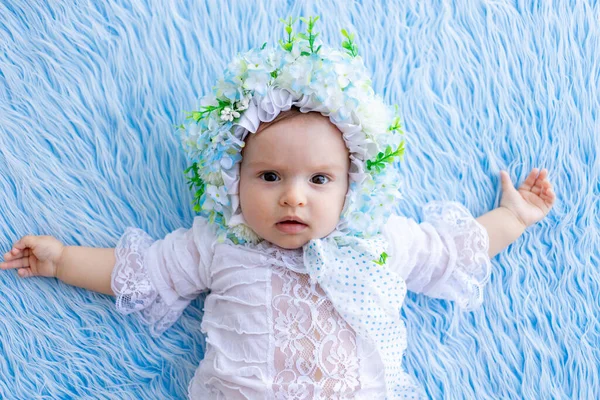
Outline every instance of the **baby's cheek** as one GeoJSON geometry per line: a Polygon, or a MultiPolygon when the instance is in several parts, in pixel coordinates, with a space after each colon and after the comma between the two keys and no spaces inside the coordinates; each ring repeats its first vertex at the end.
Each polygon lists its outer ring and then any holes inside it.
{"type": "Polygon", "coordinates": [[[345,198],[345,194],[340,196],[339,194],[334,197],[329,199],[328,204],[327,210],[323,220],[327,222],[327,228],[333,231],[337,225],[340,219],[342,210],[344,205],[345,198]]]}
{"type": "Polygon", "coordinates": [[[345,204],[346,198],[348,194],[348,185],[346,184],[338,194],[337,199],[337,203],[338,215],[342,213],[341,212],[345,204]]]}

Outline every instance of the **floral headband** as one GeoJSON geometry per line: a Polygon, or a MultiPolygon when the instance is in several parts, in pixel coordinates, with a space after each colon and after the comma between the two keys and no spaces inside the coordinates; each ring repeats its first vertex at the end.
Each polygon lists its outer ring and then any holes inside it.
{"type": "Polygon", "coordinates": [[[264,43],[261,47],[236,56],[226,69],[211,93],[200,100],[200,110],[189,113],[187,125],[180,125],[182,145],[190,165],[185,171],[190,187],[195,193],[193,204],[195,211],[219,227],[219,237],[222,242],[227,238],[237,244],[256,243],[262,240],[246,224],[240,209],[239,188],[241,154],[247,134],[256,132],[261,122],[270,122],[282,111],[287,111],[294,105],[302,112],[318,112],[327,117],[341,131],[350,155],[349,188],[336,230],[337,234],[368,238],[377,234],[401,197],[399,190],[401,179],[396,158],[402,158],[404,151],[403,133],[399,116],[374,93],[368,72],[354,42],[354,35],[342,30],[345,39],[342,43],[343,51],[332,49],[317,42],[318,33],[313,32],[315,23],[320,17],[300,18],[307,26],[306,33],[293,34],[294,21],[290,18],[284,22],[287,38],[279,41],[279,46],[269,47],[264,43]]]}

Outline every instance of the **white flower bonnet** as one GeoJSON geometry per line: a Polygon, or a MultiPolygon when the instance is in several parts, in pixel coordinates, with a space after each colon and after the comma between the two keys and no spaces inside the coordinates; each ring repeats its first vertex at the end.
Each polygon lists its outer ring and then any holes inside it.
{"type": "Polygon", "coordinates": [[[190,165],[185,171],[191,188],[195,191],[194,210],[220,227],[219,239],[223,241],[227,238],[236,243],[256,243],[261,240],[245,223],[240,207],[239,188],[241,153],[246,135],[256,132],[261,122],[271,122],[282,111],[286,111],[295,105],[302,112],[319,112],[330,120],[342,133],[350,154],[349,188],[335,234],[368,238],[377,235],[401,197],[399,190],[401,182],[397,160],[404,154],[404,139],[399,116],[374,93],[368,72],[354,42],[354,36],[342,29],[344,51],[332,49],[317,42],[318,33],[312,32],[318,17],[301,20],[308,26],[306,33],[293,34],[293,20],[284,21],[287,40],[279,40],[279,46],[257,48],[236,56],[226,69],[209,96],[202,98],[199,110],[191,112],[185,125],[180,126],[182,145],[190,165]]]}

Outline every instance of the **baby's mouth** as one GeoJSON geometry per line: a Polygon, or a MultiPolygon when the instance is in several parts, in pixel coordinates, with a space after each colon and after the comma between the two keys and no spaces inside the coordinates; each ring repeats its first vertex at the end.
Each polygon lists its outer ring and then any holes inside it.
{"type": "Polygon", "coordinates": [[[277,223],[276,224],[277,229],[285,233],[294,234],[294,233],[298,233],[307,228],[309,226],[299,221],[285,220],[284,220],[277,223]]]}

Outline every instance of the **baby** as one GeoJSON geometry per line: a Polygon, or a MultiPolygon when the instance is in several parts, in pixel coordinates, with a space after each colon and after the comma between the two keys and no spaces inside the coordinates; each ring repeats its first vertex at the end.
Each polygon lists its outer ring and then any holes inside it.
{"type": "Polygon", "coordinates": [[[374,102],[368,85],[356,71],[364,68],[350,36],[344,30],[346,54],[315,46],[312,17],[306,35],[292,36],[277,49],[260,49],[241,56],[231,64],[214,93],[192,117],[194,121],[184,128],[184,146],[193,164],[191,169],[199,215],[190,229],[178,229],[157,242],[140,229],[128,228],[113,250],[65,246],[52,236],[23,236],[4,257],[1,269],[17,269],[19,277],[51,276],[73,285],[115,296],[118,311],[138,314],[156,336],[173,324],[196,295],[208,291],[201,328],[206,336],[206,354],[188,387],[191,399],[424,398],[423,390],[400,366],[406,346],[406,330],[399,311],[407,290],[456,301],[462,309],[470,310],[482,303],[482,289],[490,275],[490,259],[519,237],[526,228],[546,217],[556,199],[545,170],[533,169],[517,191],[506,172],[501,171],[503,195],[499,207],[476,219],[461,205],[453,202],[431,202],[425,209],[425,222],[421,223],[387,212],[397,198],[397,165],[389,161],[401,156],[397,119],[361,106],[374,102]],[[366,88],[363,93],[351,97],[352,88],[366,88]],[[325,84],[315,89],[315,81],[325,84]]]}

